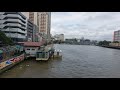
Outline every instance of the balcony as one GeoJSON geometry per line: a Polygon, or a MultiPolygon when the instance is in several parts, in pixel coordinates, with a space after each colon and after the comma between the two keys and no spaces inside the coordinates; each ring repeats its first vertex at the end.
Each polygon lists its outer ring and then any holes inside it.
{"type": "Polygon", "coordinates": [[[19,19],[24,23],[26,23],[26,20],[22,18],[19,14],[8,14],[4,16],[7,18],[12,18],[19,19]]]}
{"type": "Polygon", "coordinates": [[[4,19],[6,16],[4,15],[0,15],[0,20],[4,19]]]}
{"type": "Polygon", "coordinates": [[[2,29],[2,31],[14,32],[18,32],[21,33],[26,34],[26,31],[24,31],[18,28],[9,28],[11,29],[8,28],[6,29],[2,29]]]}
{"type": "Polygon", "coordinates": [[[19,28],[25,31],[27,28],[28,27],[24,27],[19,24],[14,24],[10,23],[8,24],[4,24],[0,25],[0,28],[3,29],[10,27],[15,28],[19,28]]]}
{"type": "Polygon", "coordinates": [[[8,26],[17,27],[24,29],[26,29],[26,27],[21,26],[23,25],[17,24],[9,23],[4,25],[8,26]]]}
{"type": "Polygon", "coordinates": [[[13,38],[21,38],[25,39],[26,37],[27,36],[16,33],[12,34],[14,33],[6,33],[5,32],[6,36],[13,38]]]}
{"type": "Polygon", "coordinates": [[[26,26],[25,23],[24,24],[21,20],[17,19],[8,19],[5,21],[12,22],[19,22],[21,25],[26,26]]]}

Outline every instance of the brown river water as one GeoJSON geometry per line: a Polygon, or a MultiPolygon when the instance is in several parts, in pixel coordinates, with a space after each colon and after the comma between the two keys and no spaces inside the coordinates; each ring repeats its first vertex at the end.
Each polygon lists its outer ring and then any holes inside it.
{"type": "Polygon", "coordinates": [[[78,45],[72,45],[60,44],[56,44],[55,47],[61,50],[62,50],[62,55],[63,55],[62,59],[57,59],[46,61],[36,61],[33,59],[24,61],[15,66],[1,74],[0,77],[1,78],[120,78],[120,50],[107,48],[100,47],[96,46],[78,45]]]}

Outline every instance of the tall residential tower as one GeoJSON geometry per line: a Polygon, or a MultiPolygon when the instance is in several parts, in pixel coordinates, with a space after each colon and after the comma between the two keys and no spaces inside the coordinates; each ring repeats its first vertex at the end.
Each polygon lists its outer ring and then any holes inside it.
{"type": "Polygon", "coordinates": [[[120,30],[116,31],[114,31],[113,41],[117,41],[120,42],[120,30]]]}
{"type": "Polygon", "coordinates": [[[49,42],[51,38],[50,30],[51,28],[51,12],[39,12],[39,32],[43,34],[44,36],[45,34],[45,36],[49,42]]]}

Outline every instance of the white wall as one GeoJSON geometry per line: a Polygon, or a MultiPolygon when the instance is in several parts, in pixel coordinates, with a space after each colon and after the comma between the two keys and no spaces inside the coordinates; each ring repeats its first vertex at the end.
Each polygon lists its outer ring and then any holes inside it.
{"type": "Polygon", "coordinates": [[[38,47],[25,47],[25,50],[26,54],[30,54],[35,56],[38,49],[38,47]],[[29,49],[30,49],[30,50],[26,50],[29,49]],[[34,50],[31,49],[36,49],[34,50]]]}

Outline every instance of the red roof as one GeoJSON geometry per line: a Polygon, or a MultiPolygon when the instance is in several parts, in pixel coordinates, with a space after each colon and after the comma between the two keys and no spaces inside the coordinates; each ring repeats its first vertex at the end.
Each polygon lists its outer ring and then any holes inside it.
{"type": "Polygon", "coordinates": [[[45,43],[43,42],[24,42],[24,46],[28,46],[39,47],[45,43]]]}

